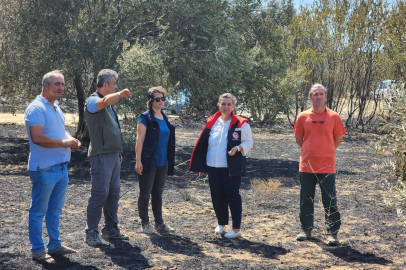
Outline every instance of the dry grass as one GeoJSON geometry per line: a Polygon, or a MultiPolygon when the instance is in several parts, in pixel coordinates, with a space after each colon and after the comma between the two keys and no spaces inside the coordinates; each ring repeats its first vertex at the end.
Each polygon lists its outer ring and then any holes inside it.
{"type": "MultiPolygon", "coordinates": [[[[13,114],[9,113],[0,113],[0,125],[3,124],[8,124],[25,125],[24,116],[24,114],[22,113],[13,114]]],[[[77,124],[78,118],[77,114],[65,113],[65,125],[68,126],[76,126],[77,124]]]]}
{"type": "MultiPolygon", "coordinates": [[[[22,113],[10,114],[12,113],[0,113],[0,125],[3,124],[8,124],[25,125],[24,116],[24,114],[22,113]]],[[[68,126],[76,126],[79,118],[77,113],[64,113],[65,117],[65,125],[68,126]]],[[[120,122],[122,120],[124,116],[119,114],[119,118],[120,122]]],[[[170,118],[178,118],[178,116],[169,115],[170,118]]]]}
{"type": "Polygon", "coordinates": [[[269,202],[272,197],[277,193],[281,185],[281,183],[279,180],[270,178],[268,180],[258,179],[256,178],[251,181],[251,191],[254,196],[253,195],[255,205],[265,204],[269,202]]]}

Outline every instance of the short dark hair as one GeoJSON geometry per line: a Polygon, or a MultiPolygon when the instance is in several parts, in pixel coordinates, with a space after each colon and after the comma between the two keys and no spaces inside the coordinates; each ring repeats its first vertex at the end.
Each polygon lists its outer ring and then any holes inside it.
{"type": "Polygon", "coordinates": [[[167,95],[167,90],[161,86],[156,86],[158,87],[152,87],[148,90],[147,95],[148,101],[147,103],[148,109],[152,109],[152,104],[154,96],[154,93],[162,93],[165,98],[167,95]]]}
{"type": "Polygon", "coordinates": [[[103,87],[104,82],[107,82],[109,85],[113,77],[117,80],[118,80],[118,74],[114,70],[108,69],[102,69],[99,73],[97,77],[97,88],[99,88],[103,87]]]}

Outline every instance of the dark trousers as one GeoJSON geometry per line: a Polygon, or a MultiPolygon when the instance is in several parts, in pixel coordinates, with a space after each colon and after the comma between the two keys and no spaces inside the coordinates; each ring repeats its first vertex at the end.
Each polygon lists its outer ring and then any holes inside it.
{"type": "Polygon", "coordinates": [[[241,197],[239,193],[239,189],[241,184],[241,176],[230,176],[228,168],[220,168],[208,167],[208,171],[209,183],[211,194],[213,206],[219,225],[228,225],[229,219],[228,207],[230,208],[232,219],[233,225],[233,229],[240,229],[242,216],[242,202],[241,197]]]}
{"type": "Polygon", "coordinates": [[[314,205],[315,187],[318,182],[321,190],[322,201],[325,214],[325,222],[326,230],[331,234],[337,233],[341,225],[340,214],[338,210],[337,204],[335,184],[335,174],[317,174],[300,172],[300,181],[301,185],[300,192],[300,220],[302,228],[313,228],[314,214],[314,205]]]}
{"type": "Polygon", "coordinates": [[[118,221],[117,212],[118,212],[120,188],[120,175],[121,165],[119,155],[119,153],[107,153],[90,157],[92,186],[91,191],[91,196],[89,199],[87,209],[87,230],[91,230],[98,231],[98,224],[101,218],[102,210],[105,218],[105,227],[110,228],[117,226],[118,221]]]}
{"type": "Polygon", "coordinates": [[[140,192],[138,200],[138,206],[139,216],[143,224],[147,223],[149,222],[148,209],[150,195],[152,196],[151,201],[152,205],[152,209],[155,220],[155,224],[163,224],[162,211],[162,195],[164,190],[165,184],[167,177],[168,165],[160,167],[153,165],[151,171],[147,173],[143,172],[142,175],[138,175],[140,192]]]}

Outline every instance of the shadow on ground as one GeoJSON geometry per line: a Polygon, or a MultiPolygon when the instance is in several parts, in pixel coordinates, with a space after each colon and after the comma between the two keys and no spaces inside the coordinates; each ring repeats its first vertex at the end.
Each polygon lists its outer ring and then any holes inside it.
{"type": "Polygon", "coordinates": [[[141,255],[142,250],[138,247],[135,247],[126,241],[109,241],[110,245],[105,245],[100,248],[105,254],[111,258],[112,263],[111,267],[116,265],[125,269],[143,269],[151,267],[148,261],[145,257],[141,255]]]}
{"type": "Polygon", "coordinates": [[[320,248],[329,253],[347,262],[364,263],[376,264],[383,265],[387,265],[393,262],[381,257],[377,256],[371,253],[363,253],[355,249],[348,245],[342,244],[340,246],[334,247],[329,246],[321,240],[313,238],[311,241],[317,244],[320,248]]]}
{"type": "Polygon", "coordinates": [[[289,251],[282,247],[274,246],[256,242],[252,242],[246,239],[239,239],[226,241],[227,239],[223,237],[223,239],[216,240],[207,242],[215,244],[221,247],[231,247],[235,249],[244,250],[249,252],[255,254],[262,256],[268,259],[274,259],[278,258],[278,256],[287,254],[289,251]],[[233,242],[231,246],[229,246],[229,241],[233,242]]]}

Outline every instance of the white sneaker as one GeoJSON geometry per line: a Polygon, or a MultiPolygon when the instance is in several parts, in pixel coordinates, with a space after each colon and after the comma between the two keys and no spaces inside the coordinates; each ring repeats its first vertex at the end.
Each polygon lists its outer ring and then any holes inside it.
{"type": "Polygon", "coordinates": [[[224,233],[224,227],[220,225],[218,225],[215,229],[215,233],[217,234],[221,234],[224,233]]]}
{"type": "Polygon", "coordinates": [[[236,238],[241,236],[241,229],[239,232],[235,233],[234,230],[232,230],[230,231],[224,235],[226,238],[236,238]]]}

